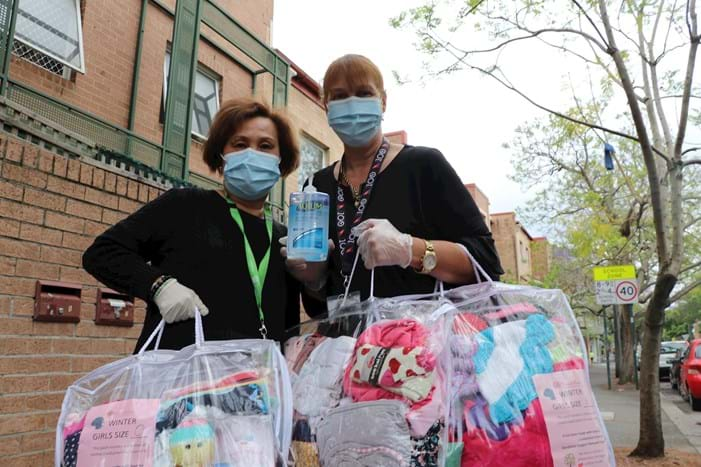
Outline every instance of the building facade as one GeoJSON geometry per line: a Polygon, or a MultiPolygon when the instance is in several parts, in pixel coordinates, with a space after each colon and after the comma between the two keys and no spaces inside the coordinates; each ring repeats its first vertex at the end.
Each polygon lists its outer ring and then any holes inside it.
{"type": "Polygon", "coordinates": [[[524,226],[518,221],[515,212],[491,213],[491,230],[500,258],[505,273],[501,280],[517,283],[527,283],[533,280],[542,281],[549,272],[551,254],[549,244],[545,237],[533,238],[524,226]]]}
{"type": "Polygon", "coordinates": [[[81,268],[81,255],[94,237],[173,186],[192,184],[208,188],[220,187],[220,176],[210,172],[200,156],[210,122],[223,101],[238,96],[256,96],[287,112],[298,129],[303,151],[302,177],[294,174],[278,187],[271,201],[282,208],[289,192],[297,188],[304,174],[341,156],[341,143],[328,127],[316,84],[285,56],[270,47],[273,0],[120,0],[10,0],[0,2],[0,269],[0,451],[5,466],[52,466],[55,428],[64,392],[69,384],[91,370],[131,353],[142,327],[146,304],[137,299],[129,309],[105,308],[111,293],[81,268]],[[76,306],[51,308],[54,298],[64,297],[76,306]],[[34,320],[35,313],[50,321],[34,320]]]}

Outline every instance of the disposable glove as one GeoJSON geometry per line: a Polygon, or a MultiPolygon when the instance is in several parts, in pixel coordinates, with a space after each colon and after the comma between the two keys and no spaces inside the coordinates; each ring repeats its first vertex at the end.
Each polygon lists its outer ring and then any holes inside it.
{"type": "Polygon", "coordinates": [[[194,318],[196,307],[202,316],[206,316],[209,312],[207,308],[195,292],[191,289],[182,285],[176,279],[171,278],[161,285],[157,291],[153,299],[159,310],[163,318],[167,323],[171,323],[188,319],[194,318]]]}
{"type": "Polygon", "coordinates": [[[411,264],[413,239],[410,235],[401,233],[387,219],[367,219],[354,228],[359,252],[367,269],[383,266],[398,266],[405,268],[411,264]]]}
{"type": "MultiPolygon", "coordinates": [[[[326,261],[314,262],[308,262],[302,258],[288,258],[287,253],[287,236],[280,238],[281,249],[280,252],[282,257],[286,259],[286,266],[291,275],[310,289],[314,291],[318,291],[325,285],[327,276],[327,265],[326,261]]],[[[334,242],[330,239],[328,241],[328,254],[330,255],[335,248],[334,242]]]]}

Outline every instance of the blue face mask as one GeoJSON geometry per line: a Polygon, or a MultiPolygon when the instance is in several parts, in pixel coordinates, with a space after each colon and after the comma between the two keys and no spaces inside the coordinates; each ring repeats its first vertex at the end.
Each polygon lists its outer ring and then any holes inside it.
{"type": "Polygon", "coordinates": [[[352,97],[327,103],[328,111],[327,115],[329,124],[342,141],[349,147],[362,147],[368,145],[372,139],[381,130],[382,110],[382,102],[380,98],[374,97],[352,97]]]}
{"type": "Polygon", "coordinates": [[[232,152],[222,156],[224,160],[224,167],[223,171],[225,188],[233,195],[244,200],[256,200],[264,198],[279,179],[280,175],[279,165],[280,159],[273,155],[246,147],[243,151],[232,152]]]}

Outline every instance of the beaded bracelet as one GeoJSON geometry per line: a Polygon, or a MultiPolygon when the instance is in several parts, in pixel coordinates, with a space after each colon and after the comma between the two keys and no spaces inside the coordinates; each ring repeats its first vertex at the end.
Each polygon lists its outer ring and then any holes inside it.
{"type": "Polygon", "coordinates": [[[152,302],[154,298],[159,289],[165,282],[174,277],[167,275],[161,275],[154,281],[150,289],[150,291],[149,298],[152,302]]]}

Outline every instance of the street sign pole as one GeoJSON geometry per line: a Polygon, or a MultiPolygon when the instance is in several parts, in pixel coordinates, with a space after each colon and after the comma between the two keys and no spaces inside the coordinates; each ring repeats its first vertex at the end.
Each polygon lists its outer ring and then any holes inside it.
{"type": "Polygon", "coordinates": [[[603,310],[604,332],[604,340],[605,354],[607,375],[608,389],[611,390],[611,376],[610,367],[609,344],[609,339],[606,308],[604,305],[603,310]]]}
{"type": "Polygon", "coordinates": [[[633,349],[634,378],[636,389],[639,389],[638,371],[637,358],[636,341],[635,324],[633,312],[633,304],[623,305],[628,307],[629,314],[630,318],[631,337],[633,349]]]}
{"type": "Polygon", "coordinates": [[[622,362],[621,355],[622,351],[621,347],[620,330],[618,307],[617,305],[613,305],[613,318],[614,330],[615,352],[615,377],[620,378],[621,360],[622,362]]]}

